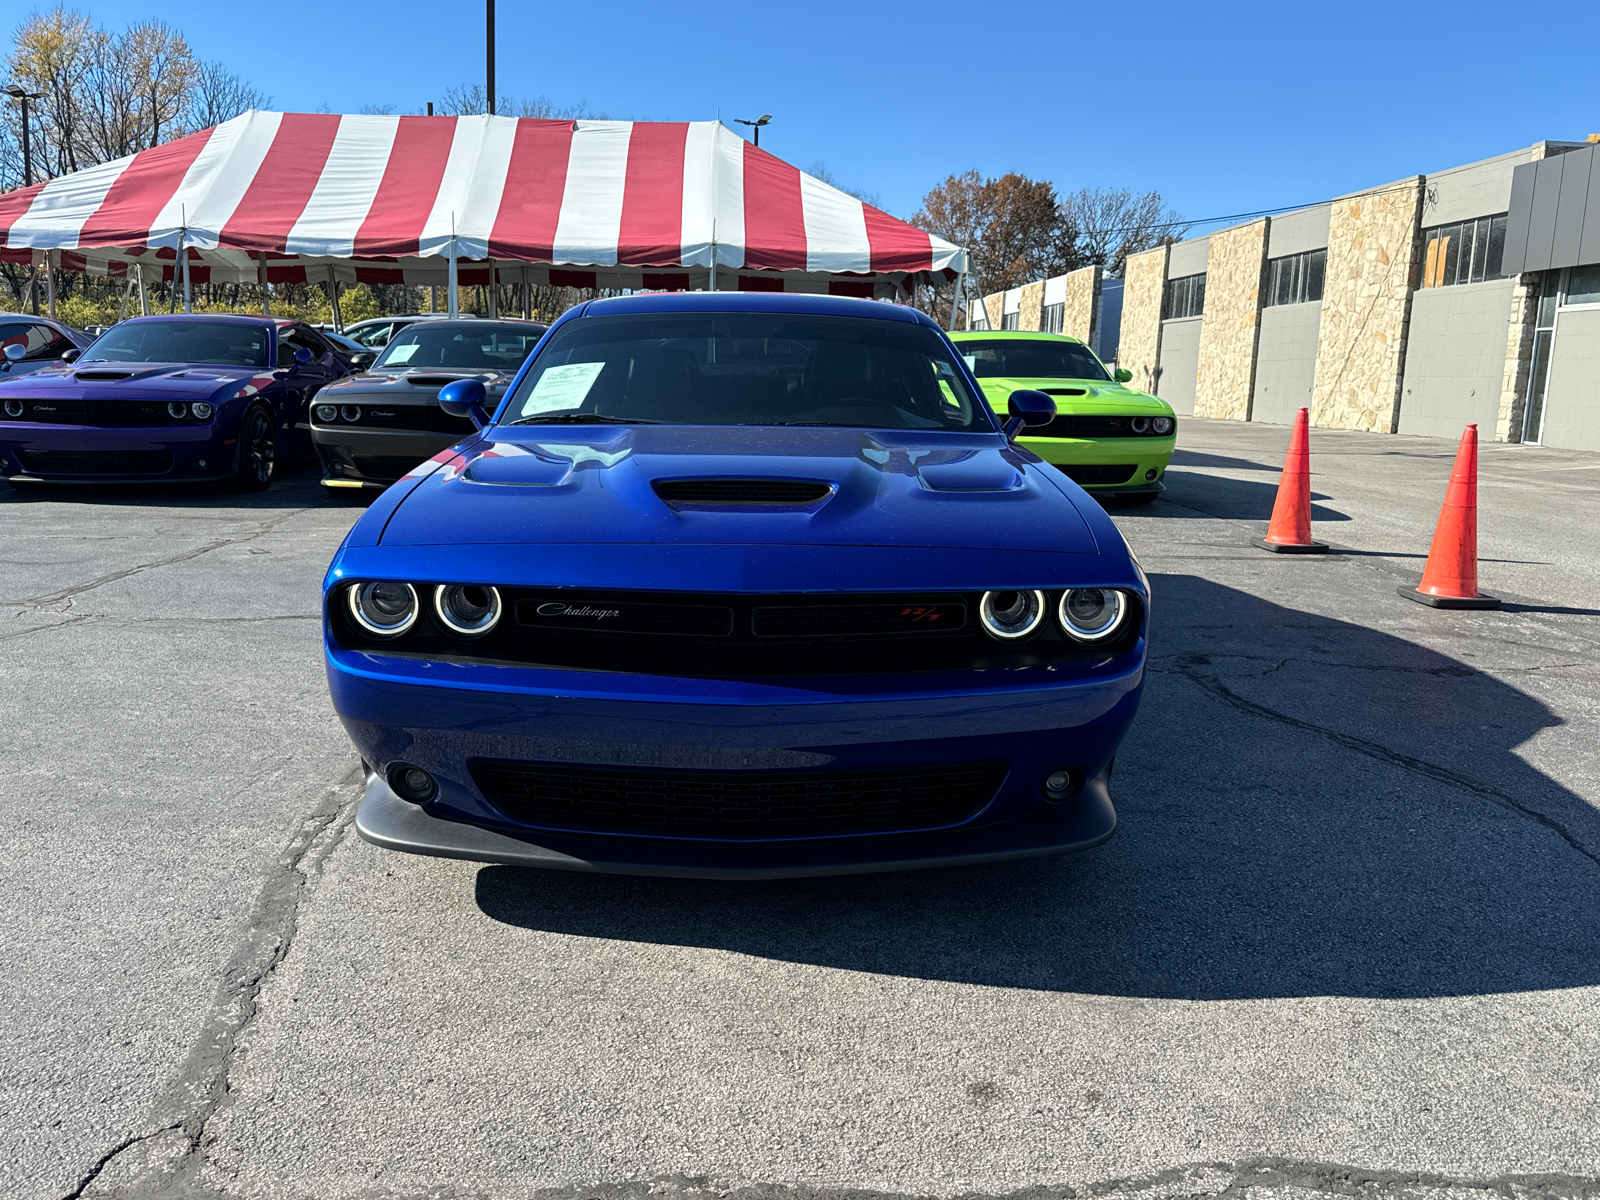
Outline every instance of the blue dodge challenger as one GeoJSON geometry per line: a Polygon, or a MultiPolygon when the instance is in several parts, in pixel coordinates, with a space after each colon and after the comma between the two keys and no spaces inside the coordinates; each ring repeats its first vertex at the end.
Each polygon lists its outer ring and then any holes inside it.
{"type": "Polygon", "coordinates": [[[82,351],[68,350],[57,365],[12,379],[0,374],[0,470],[14,487],[57,482],[149,482],[223,480],[246,492],[268,488],[281,458],[311,450],[307,406],[320,387],[353,373],[352,358],[303,323],[265,317],[179,315],[134,318],[117,324],[82,351]]]}
{"type": "Polygon", "coordinates": [[[1149,612],[1148,581],[1112,522],[1080,488],[1010,440],[1021,426],[1054,418],[1054,401],[1036,392],[1014,392],[1003,427],[951,343],[931,320],[905,307],[819,296],[703,293],[596,300],[572,310],[548,332],[491,415],[478,380],[450,384],[439,399],[479,431],[413,470],[367,509],[333,559],[324,588],[326,662],[334,704],[368,770],[357,826],[366,840],[400,851],[543,867],[709,877],[766,877],[869,871],[1060,853],[1103,843],[1116,825],[1108,788],[1113,758],[1140,700],[1149,612]]]}

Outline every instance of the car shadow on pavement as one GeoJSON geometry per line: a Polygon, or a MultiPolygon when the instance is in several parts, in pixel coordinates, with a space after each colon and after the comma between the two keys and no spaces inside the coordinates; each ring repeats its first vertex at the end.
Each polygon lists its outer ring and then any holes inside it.
{"type": "Polygon", "coordinates": [[[336,505],[343,498],[331,496],[320,484],[321,472],[317,463],[301,461],[282,467],[268,490],[258,493],[237,493],[220,483],[40,484],[17,489],[0,484],[0,503],[49,503],[92,506],[215,509],[288,509],[336,505]]]}
{"type": "MultiPolygon", "coordinates": [[[[1209,517],[1224,519],[1268,521],[1271,517],[1278,490],[1278,481],[1244,480],[1180,469],[1169,469],[1165,477],[1167,488],[1160,498],[1209,517]]],[[[1327,495],[1312,491],[1311,519],[1315,521],[1349,521],[1350,516],[1317,502],[1331,499],[1327,495]]],[[[1149,516],[1162,516],[1163,505],[1158,503],[1149,510],[1149,516]]]]}
{"type": "Polygon", "coordinates": [[[1175,451],[1171,460],[1171,466],[1260,471],[1278,473],[1282,467],[1282,460],[1272,463],[1189,450],[1180,448],[1175,451]]]}
{"type": "Polygon", "coordinates": [[[1516,749],[1562,720],[1539,700],[1456,659],[1364,626],[1289,608],[1193,576],[1156,576],[1155,646],[1141,714],[1119,754],[1112,790],[1121,822],[1113,841],[1084,855],[895,874],[741,883],[572,874],[488,865],[477,874],[476,899],[485,915],[514,927],[591,938],[710,948],[831,968],[991,986],[1094,994],[1205,1000],[1334,995],[1381,998],[1486,994],[1600,984],[1600,813],[1525,761],[1516,749]]]}

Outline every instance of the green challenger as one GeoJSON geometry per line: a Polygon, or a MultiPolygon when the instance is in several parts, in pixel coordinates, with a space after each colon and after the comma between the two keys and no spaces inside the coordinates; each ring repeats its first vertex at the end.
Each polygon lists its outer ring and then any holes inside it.
{"type": "Polygon", "coordinates": [[[1032,388],[1054,397],[1059,415],[1048,425],[1030,427],[1015,440],[1053,465],[1092,494],[1145,504],[1164,489],[1164,475],[1175,448],[1176,422],[1172,408],[1162,399],[1125,387],[1132,374],[1123,368],[1111,374],[1084,342],[1065,335],[1031,332],[957,331],[949,335],[967,361],[995,411],[1004,416],[1011,391],[1032,388]]]}

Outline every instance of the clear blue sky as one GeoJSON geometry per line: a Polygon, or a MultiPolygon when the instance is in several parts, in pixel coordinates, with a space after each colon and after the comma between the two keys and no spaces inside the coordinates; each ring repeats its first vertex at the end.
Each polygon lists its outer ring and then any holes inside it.
{"type": "MultiPolygon", "coordinates": [[[[762,145],[804,169],[821,160],[842,184],[876,193],[889,211],[909,217],[926,190],[951,172],[1019,170],[1068,190],[1087,185],[1159,190],[1185,216],[1200,217],[1306,203],[1410,174],[1442,169],[1546,138],[1579,140],[1600,128],[1600,91],[1589,5],[1367,2],[1197,4],[1190,2],[891,4],[560,3],[535,5],[499,0],[499,88],[502,93],[586,105],[613,118],[680,120],[774,115],[762,145]]],[[[374,102],[413,112],[453,83],[482,80],[482,1],[230,4],[192,0],[108,0],[85,9],[108,27],[159,14],[183,31],[201,57],[222,59],[287,110],[351,112],[374,102]]]]}

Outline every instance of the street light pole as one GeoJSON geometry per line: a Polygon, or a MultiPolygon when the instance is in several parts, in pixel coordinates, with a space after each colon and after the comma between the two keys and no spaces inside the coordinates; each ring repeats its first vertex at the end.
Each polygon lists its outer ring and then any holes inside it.
{"type": "Polygon", "coordinates": [[[759,148],[760,129],[772,120],[771,114],[765,114],[756,120],[735,119],[735,123],[745,125],[753,128],[754,138],[754,145],[759,148]]]}
{"type": "Polygon", "coordinates": [[[494,115],[496,111],[495,50],[495,0],[486,0],[486,50],[487,66],[486,73],[487,107],[489,115],[494,115]]]}
{"type": "Polygon", "coordinates": [[[29,93],[20,85],[13,83],[4,89],[6,94],[20,101],[22,122],[22,142],[24,186],[31,186],[33,181],[31,167],[31,139],[29,113],[29,102],[42,97],[43,93],[29,93]]]}

